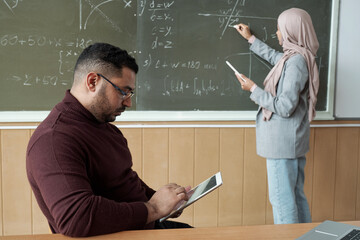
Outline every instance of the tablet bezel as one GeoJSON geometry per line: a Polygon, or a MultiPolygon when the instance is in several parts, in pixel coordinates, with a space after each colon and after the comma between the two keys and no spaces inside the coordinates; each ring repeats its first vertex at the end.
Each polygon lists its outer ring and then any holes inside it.
{"type": "Polygon", "coordinates": [[[167,216],[160,219],[159,221],[161,222],[173,216],[178,212],[183,210],[184,209],[197,201],[203,197],[216,189],[221,186],[223,182],[222,181],[221,172],[218,172],[202,182],[195,187],[190,190],[189,192],[195,192],[195,191],[197,188],[206,187],[206,185],[211,179],[211,178],[215,177],[216,181],[216,184],[205,192],[202,193],[192,200],[191,197],[190,197],[188,201],[179,202],[182,204],[179,206],[177,205],[173,211],[168,215],[167,216]]]}

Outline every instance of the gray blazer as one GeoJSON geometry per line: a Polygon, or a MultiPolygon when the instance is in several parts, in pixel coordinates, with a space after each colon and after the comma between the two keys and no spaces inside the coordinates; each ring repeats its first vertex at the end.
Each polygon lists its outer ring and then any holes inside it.
{"type": "MultiPolygon", "coordinates": [[[[286,61],[277,86],[277,95],[275,97],[258,86],[249,97],[260,106],[256,119],[256,140],[257,154],[266,158],[283,158],[290,159],[305,156],[309,149],[309,140],[310,124],[308,118],[308,71],[306,62],[302,55],[296,54],[286,61]],[[262,115],[261,106],[273,112],[271,119],[265,122],[262,115]]],[[[249,49],[273,65],[279,61],[283,54],[274,50],[257,38],[249,49]]]]}

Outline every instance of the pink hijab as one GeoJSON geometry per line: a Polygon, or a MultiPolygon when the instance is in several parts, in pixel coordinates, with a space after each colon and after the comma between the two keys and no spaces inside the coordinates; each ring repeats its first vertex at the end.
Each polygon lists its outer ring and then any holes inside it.
{"type": "MultiPolygon", "coordinates": [[[[317,95],[319,87],[319,75],[317,66],[315,60],[316,53],[319,47],[319,45],[310,15],[304,10],[297,8],[293,8],[283,11],[278,18],[278,26],[283,38],[283,48],[284,54],[283,56],[268,74],[264,81],[265,90],[269,92],[274,96],[276,96],[276,87],[280,78],[284,63],[292,56],[296,54],[301,54],[305,59],[307,64],[309,75],[309,95],[308,99],[309,103],[309,121],[311,122],[314,118],[316,114],[315,107],[317,100],[317,95]]],[[[272,112],[264,108],[262,109],[265,122],[272,117],[272,112]]]]}

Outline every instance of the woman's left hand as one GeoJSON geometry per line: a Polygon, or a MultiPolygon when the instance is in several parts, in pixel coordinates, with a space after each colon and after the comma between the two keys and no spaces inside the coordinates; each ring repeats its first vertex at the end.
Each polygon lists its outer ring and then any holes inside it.
{"type": "Polygon", "coordinates": [[[236,74],[235,74],[237,78],[240,83],[243,90],[250,91],[250,90],[255,84],[252,80],[246,77],[245,75],[241,74],[240,75],[236,74]]]}

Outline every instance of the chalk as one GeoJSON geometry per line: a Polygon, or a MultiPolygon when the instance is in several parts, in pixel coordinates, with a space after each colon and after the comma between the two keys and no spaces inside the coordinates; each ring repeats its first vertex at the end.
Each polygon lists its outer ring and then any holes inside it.
{"type": "Polygon", "coordinates": [[[235,73],[236,74],[245,82],[247,81],[240,75],[240,73],[229,63],[231,62],[226,61],[226,63],[235,73]]]}
{"type": "Polygon", "coordinates": [[[242,28],[243,27],[239,26],[239,29],[237,25],[229,25],[229,27],[233,27],[233,28],[242,30],[242,28]]]}

